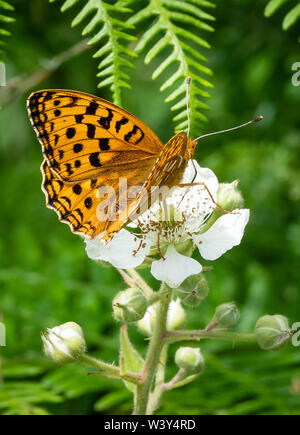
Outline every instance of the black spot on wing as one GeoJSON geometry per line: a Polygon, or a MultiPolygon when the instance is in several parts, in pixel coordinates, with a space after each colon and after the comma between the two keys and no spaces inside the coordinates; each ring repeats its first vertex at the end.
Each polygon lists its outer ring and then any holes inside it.
{"type": "Polygon", "coordinates": [[[120,131],[121,126],[126,124],[128,123],[128,119],[124,117],[120,120],[116,121],[115,125],[115,129],[117,133],[120,131]]]}
{"type": "Polygon", "coordinates": [[[73,169],[72,171],[71,164],[69,163],[67,163],[65,164],[68,175],[72,175],[73,173],[73,169]]]}
{"type": "Polygon", "coordinates": [[[111,120],[113,119],[113,114],[112,110],[107,108],[108,114],[108,116],[106,117],[100,117],[100,119],[98,121],[99,125],[103,127],[105,129],[109,129],[110,127],[111,120]]]}
{"type": "Polygon", "coordinates": [[[87,124],[87,134],[88,138],[92,139],[93,137],[94,139],[95,133],[95,129],[96,131],[95,125],[91,124],[87,124]]]}
{"type": "Polygon", "coordinates": [[[134,125],[133,129],[125,135],[124,136],[124,140],[127,142],[131,142],[136,145],[137,144],[144,138],[144,133],[138,126],[134,125]]]}
{"type": "Polygon", "coordinates": [[[81,123],[84,117],[82,114],[78,114],[80,115],[75,115],[75,119],[76,123],[81,123]]]}
{"type": "Polygon", "coordinates": [[[70,139],[74,137],[76,133],[76,129],[72,127],[69,127],[66,132],[66,135],[68,139],[70,139]]]}
{"type": "Polygon", "coordinates": [[[95,153],[91,153],[89,157],[90,164],[94,167],[98,167],[102,166],[99,159],[99,154],[101,153],[97,152],[93,152],[95,153]]]}
{"type": "Polygon", "coordinates": [[[99,146],[101,151],[106,151],[110,149],[109,142],[109,138],[100,138],[99,141],[99,146]]]}
{"type": "Polygon", "coordinates": [[[95,115],[96,113],[97,108],[98,110],[99,105],[95,102],[92,101],[86,109],[86,114],[89,115],[95,115]]]}
{"type": "Polygon", "coordinates": [[[82,188],[79,184],[75,184],[72,189],[75,194],[77,195],[81,194],[82,190],[82,188]]]}
{"type": "Polygon", "coordinates": [[[76,154],[77,153],[81,152],[83,148],[83,145],[80,143],[76,143],[75,145],[74,143],[73,150],[76,154]]]}
{"type": "Polygon", "coordinates": [[[54,94],[56,93],[54,92],[48,91],[44,97],[44,101],[48,101],[52,99],[54,94]]]}
{"type": "Polygon", "coordinates": [[[92,198],[88,197],[87,197],[84,202],[86,208],[88,209],[92,207],[93,203],[92,198]]]}

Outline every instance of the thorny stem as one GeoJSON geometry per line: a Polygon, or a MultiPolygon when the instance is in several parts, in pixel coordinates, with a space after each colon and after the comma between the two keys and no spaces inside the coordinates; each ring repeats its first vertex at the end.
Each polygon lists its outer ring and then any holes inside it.
{"type": "Polygon", "coordinates": [[[87,39],[86,39],[69,48],[69,49],[57,55],[51,59],[44,61],[42,68],[24,77],[23,75],[14,77],[8,81],[6,86],[1,89],[1,106],[5,107],[16,99],[32,90],[34,88],[38,86],[38,84],[46,79],[63,64],[74,57],[79,55],[90,48],[87,44],[87,39]]]}
{"type": "Polygon", "coordinates": [[[80,361],[90,366],[95,367],[101,370],[95,373],[91,372],[90,374],[94,374],[106,376],[112,378],[123,379],[127,381],[131,382],[137,385],[140,383],[140,378],[139,374],[130,372],[121,373],[120,367],[110,364],[104,362],[96,358],[86,355],[80,356],[80,361]]]}
{"type": "Polygon", "coordinates": [[[146,411],[147,415],[152,415],[157,408],[159,407],[159,403],[163,392],[162,387],[164,385],[165,377],[165,371],[167,360],[168,350],[168,346],[167,344],[162,347],[160,358],[158,365],[155,381],[155,387],[152,393],[150,393],[146,411]]]}
{"type": "Polygon", "coordinates": [[[256,339],[254,334],[239,333],[228,331],[221,330],[215,329],[217,330],[209,331],[205,330],[175,331],[165,332],[164,339],[165,343],[172,343],[180,341],[190,340],[211,339],[226,340],[233,341],[237,341],[251,343],[256,343],[256,339]]]}
{"type": "Polygon", "coordinates": [[[182,378],[186,373],[185,369],[181,368],[177,373],[169,382],[165,383],[164,382],[160,383],[156,383],[156,386],[153,392],[150,396],[147,408],[147,415],[152,415],[154,411],[158,408],[160,400],[162,395],[165,391],[170,390],[176,387],[176,385],[182,378]]]}
{"type": "Polygon", "coordinates": [[[127,269],[127,273],[144,292],[147,297],[152,297],[154,293],[150,286],[149,286],[139,274],[136,270],[132,269],[127,269]]]}
{"type": "Polygon", "coordinates": [[[163,282],[160,292],[166,292],[164,298],[163,296],[157,306],[156,319],[153,331],[144,366],[141,375],[141,384],[137,386],[134,413],[136,415],[145,415],[147,412],[147,407],[154,377],[157,371],[158,365],[160,361],[160,357],[163,347],[163,337],[166,332],[166,324],[169,305],[171,298],[172,290],[163,282]]]}

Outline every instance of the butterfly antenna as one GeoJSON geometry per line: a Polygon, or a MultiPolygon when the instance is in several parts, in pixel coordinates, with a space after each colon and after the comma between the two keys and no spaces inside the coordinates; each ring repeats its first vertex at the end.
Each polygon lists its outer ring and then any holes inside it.
{"type": "Polygon", "coordinates": [[[186,82],[186,100],[187,112],[188,126],[187,133],[187,137],[189,137],[190,131],[190,118],[189,101],[189,93],[191,81],[191,77],[189,76],[188,75],[186,82]]]}
{"type": "Polygon", "coordinates": [[[202,135],[195,139],[195,141],[198,141],[200,139],[211,136],[219,134],[224,133],[230,132],[243,127],[250,125],[254,123],[260,122],[263,118],[263,116],[262,116],[257,117],[257,118],[240,125],[232,128],[219,131],[206,134],[202,135]]]}

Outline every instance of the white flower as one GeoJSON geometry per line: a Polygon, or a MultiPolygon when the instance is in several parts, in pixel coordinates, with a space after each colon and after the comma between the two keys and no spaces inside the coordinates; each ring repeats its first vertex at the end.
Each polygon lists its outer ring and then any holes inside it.
{"type": "Polygon", "coordinates": [[[237,209],[230,213],[223,214],[210,226],[205,224],[216,207],[217,195],[219,185],[216,175],[209,169],[200,167],[196,161],[190,161],[180,183],[206,183],[189,187],[175,187],[165,201],[153,205],[135,221],[129,226],[140,229],[140,233],[133,233],[123,229],[105,246],[97,240],[85,240],[87,253],[89,257],[95,260],[104,260],[119,268],[134,268],[141,264],[147,256],[159,253],[161,258],[152,262],[151,273],[156,279],[166,282],[171,288],[176,288],[188,277],[201,272],[202,267],[199,262],[190,257],[193,246],[197,246],[202,257],[207,260],[215,260],[227,251],[241,242],[245,227],[249,219],[249,209],[237,209]]]}

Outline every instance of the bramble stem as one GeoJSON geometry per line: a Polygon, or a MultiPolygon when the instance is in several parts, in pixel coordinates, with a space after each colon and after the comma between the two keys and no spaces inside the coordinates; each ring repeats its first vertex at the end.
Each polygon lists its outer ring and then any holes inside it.
{"type": "Polygon", "coordinates": [[[140,378],[139,374],[131,372],[127,372],[121,375],[120,367],[104,362],[96,358],[84,354],[84,355],[80,357],[79,361],[83,362],[89,366],[95,367],[101,371],[94,373],[96,374],[106,376],[112,378],[119,379],[123,379],[127,381],[131,382],[137,385],[140,383],[140,378]]]}
{"type": "Polygon", "coordinates": [[[128,274],[135,282],[140,288],[142,290],[143,290],[146,296],[149,297],[153,296],[154,293],[150,286],[149,286],[135,269],[127,269],[127,272],[128,274]]]}
{"type": "Polygon", "coordinates": [[[161,353],[164,345],[163,338],[164,334],[166,334],[166,324],[169,305],[171,298],[172,290],[163,282],[160,292],[161,293],[165,292],[165,296],[161,298],[156,311],[156,318],[151,339],[141,377],[141,384],[137,386],[136,395],[134,414],[137,415],[145,415],[147,412],[147,408],[151,391],[151,389],[154,377],[157,371],[160,360],[161,353]]]}
{"type": "Polygon", "coordinates": [[[183,330],[166,332],[164,339],[165,342],[170,344],[175,342],[187,340],[214,339],[222,340],[237,341],[251,343],[256,343],[256,339],[254,334],[240,333],[228,331],[220,330],[217,329],[212,331],[202,330],[195,330],[185,331],[183,330]]]}

